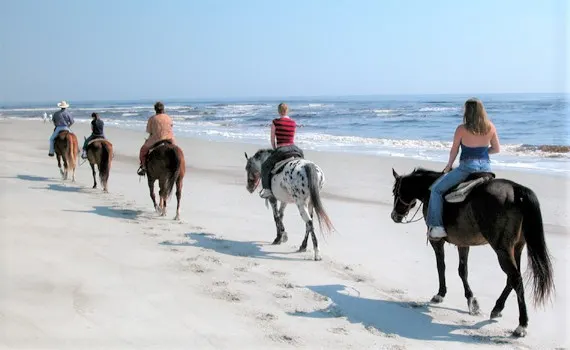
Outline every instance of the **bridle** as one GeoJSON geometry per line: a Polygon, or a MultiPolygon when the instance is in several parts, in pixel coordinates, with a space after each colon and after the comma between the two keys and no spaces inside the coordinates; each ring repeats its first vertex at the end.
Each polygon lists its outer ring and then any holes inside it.
{"type": "MultiPolygon", "coordinates": [[[[403,217],[402,219],[404,219],[408,217],[410,211],[417,202],[417,199],[413,199],[412,201],[408,202],[405,201],[401,198],[400,193],[401,180],[399,180],[395,189],[394,190],[394,194],[396,199],[396,203],[400,203],[404,206],[406,207],[406,213],[403,217]]],[[[419,221],[423,219],[423,215],[417,219],[414,220],[417,214],[423,206],[423,202],[422,202],[413,215],[411,219],[404,221],[403,221],[399,223],[406,224],[413,223],[419,221]]]]}

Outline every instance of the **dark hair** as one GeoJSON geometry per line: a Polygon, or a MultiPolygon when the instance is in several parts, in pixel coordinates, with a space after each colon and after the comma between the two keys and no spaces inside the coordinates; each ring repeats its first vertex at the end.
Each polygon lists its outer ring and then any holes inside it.
{"type": "Polygon", "coordinates": [[[91,114],[91,117],[94,118],[99,118],[98,114],[94,112],[94,113],[91,114]]]}
{"type": "Polygon", "coordinates": [[[165,113],[164,112],[164,105],[163,103],[159,101],[154,104],[154,109],[157,114],[165,113]]]}

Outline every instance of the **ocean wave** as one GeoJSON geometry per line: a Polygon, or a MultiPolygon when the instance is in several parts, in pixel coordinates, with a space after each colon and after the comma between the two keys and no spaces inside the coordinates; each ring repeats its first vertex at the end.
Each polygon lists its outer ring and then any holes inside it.
{"type": "Polygon", "coordinates": [[[418,110],[421,112],[440,112],[453,111],[457,111],[461,109],[458,107],[440,107],[434,106],[432,107],[423,107],[418,110]]]}

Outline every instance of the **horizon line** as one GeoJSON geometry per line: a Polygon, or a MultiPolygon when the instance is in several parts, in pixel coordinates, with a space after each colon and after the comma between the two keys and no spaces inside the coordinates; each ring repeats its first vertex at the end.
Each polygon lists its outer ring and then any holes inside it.
{"type": "MultiPolygon", "coordinates": [[[[371,97],[377,97],[436,96],[461,96],[465,95],[473,96],[506,95],[565,95],[570,96],[570,92],[567,91],[563,92],[492,92],[470,93],[463,92],[445,93],[395,93],[373,94],[357,94],[335,95],[301,95],[279,96],[272,96],[268,95],[264,96],[204,97],[182,97],[154,98],[144,97],[146,98],[124,99],[77,99],[73,103],[78,104],[104,102],[127,102],[150,103],[150,101],[176,102],[180,101],[187,102],[206,102],[229,101],[259,101],[268,100],[273,101],[288,100],[293,101],[297,100],[316,99],[360,98],[371,97]]],[[[9,102],[0,101],[0,110],[11,105],[26,105],[55,104],[60,101],[42,100],[30,101],[21,100],[9,102]]],[[[68,103],[75,100],[66,100],[68,103]]]]}

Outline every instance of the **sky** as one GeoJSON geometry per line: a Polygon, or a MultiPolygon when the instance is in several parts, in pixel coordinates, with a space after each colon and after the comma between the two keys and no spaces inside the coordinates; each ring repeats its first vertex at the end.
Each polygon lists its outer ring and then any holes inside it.
{"type": "Polygon", "coordinates": [[[0,103],[91,100],[196,99],[310,96],[483,93],[546,93],[570,91],[570,6],[568,0],[488,0],[468,1],[446,0],[291,0],[287,1],[247,0],[161,0],[0,0],[0,103]]]}

